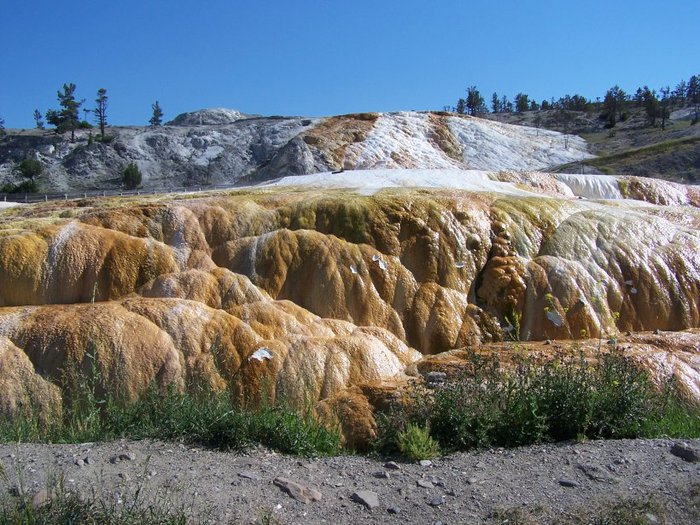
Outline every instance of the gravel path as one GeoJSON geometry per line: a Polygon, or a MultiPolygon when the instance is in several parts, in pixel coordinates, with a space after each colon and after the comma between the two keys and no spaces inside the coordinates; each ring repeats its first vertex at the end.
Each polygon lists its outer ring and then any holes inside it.
{"type": "MultiPolygon", "coordinates": [[[[597,509],[617,507],[622,501],[646,502],[650,497],[654,505],[643,515],[647,523],[700,523],[700,463],[686,460],[671,452],[676,440],[619,440],[556,445],[541,445],[512,450],[497,449],[475,453],[454,454],[422,464],[356,456],[309,459],[286,456],[260,449],[247,454],[224,453],[177,444],[147,441],[121,441],[108,443],[68,445],[0,444],[0,463],[5,473],[3,492],[22,490],[33,496],[62,478],[65,490],[87,494],[96,493],[108,503],[130,503],[140,488],[139,497],[171,509],[186,509],[195,522],[224,523],[340,524],[373,523],[465,524],[478,523],[589,523],[597,509]]],[[[700,440],[685,441],[691,454],[700,452],[700,440]]]]}

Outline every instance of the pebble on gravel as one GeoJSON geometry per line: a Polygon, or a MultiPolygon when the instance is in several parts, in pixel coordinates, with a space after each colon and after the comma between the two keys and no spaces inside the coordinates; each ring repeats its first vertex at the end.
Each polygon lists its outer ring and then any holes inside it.
{"type": "MultiPolygon", "coordinates": [[[[617,483],[620,481],[617,477],[611,474],[604,469],[596,465],[583,463],[580,463],[576,465],[578,469],[582,471],[589,479],[600,482],[617,483]]],[[[608,470],[612,470],[609,466],[608,470]]]]}
{"type": "Polygon", "coordinates": [[[430,467],[433,465],[432,461],[428,460],[421,460],[420,459],[419,464],[421,467],[430,467]]]}
{"type": "Polygon", "coordinates": [[[130,452],[128,453],[124,453],[110,457],[110,463],[115,464],[121,461],[134,461],[136,458],[134,454],[130,452]]]}
{"type": "Polygon", "coordinates": [[[313,501],[320,501],[323,495],[317,490],[305,486],[301,484],[286,478],[278,477],[273,480],[273,483],[287,493],[292,498],[303,503],[307,504],[313,501]]]}
{"type": "Polygon", "coordinates": [[[673,455],[683,459],[688,462],[692,462],[692,463],[700,461],[700,452],[689,445],[684,443],[674,443],[670,451],[673,455]]]}
{"type": "Polygon", "coordinates": [[[353,501],[361,504],[371,510],[379,506],[379,501],[378,496],[375,492],[371,491],[364,490],[360,490],[353,493],[351,497],[353,501]]]}
{"type": "Polygon", "coordinates": [[[432,498],[432,499],[428,501],[428,505],[432,506],[433,507],[437,507],[442,505],[446,502],[444,496],[440,496],[438,497],[432,498]]]}
{"type": "Polygon", "coordinates": [[[389,462],[384,463],[383,467],[392,470],[399,470],[401,469],[400,465],[393,461],[389,461],[389,462]]]}
{"type": "Polygon", "coordinates": [[[425,480],[418,480],[416,483],[418,487],[429,489],[434,488],[434,484],[429,481],[425,480]]]}
{"type": "Polygon", "coordinates": [[[390,514],[398,514],[400,511],[401,510],[397,507],[394,506],[392,507],[387,508],[387,512],[390,514]]]}
{"type": "Polygon", "coordinates": [[[559,484],[564,487],[574,488],[579,486],[578,482],[571,480],[563,479],[558,481],[559,484]]]}

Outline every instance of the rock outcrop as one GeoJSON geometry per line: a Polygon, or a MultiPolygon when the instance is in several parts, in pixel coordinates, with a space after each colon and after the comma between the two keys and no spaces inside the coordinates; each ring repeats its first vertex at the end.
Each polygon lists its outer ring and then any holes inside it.
{"type": "Polygon", "coordinates": [[[143,189],[161,189],[257,182],[286,176],[349,169],[401,168],[504,169],[541,169],[590,157],[585,140],[545,130],[504,124],[472,117],[416,112],[355,114],[322,118],[286,117],[260,117],[226,109],[209,109],[182,114],[162,127],[109,127],[106,140],[97,140],[92,130],[77,130],[75,143],[50,131],[26,130],[3,137],[0,146],[0,184],[22,182],[12,168],[26,158],[36,158],[45,168],[37,182],[42,193],[121,188],[123,168],[134,162],[143,173],[143,189]]]}

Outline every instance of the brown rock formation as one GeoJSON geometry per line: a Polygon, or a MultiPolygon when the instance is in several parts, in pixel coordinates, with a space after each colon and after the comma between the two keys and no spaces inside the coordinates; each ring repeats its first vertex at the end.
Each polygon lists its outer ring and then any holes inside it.
{"type": "MultiPolygon", "coordinates": [[[[99,368],[100,388],[130,400],[141,394],[151,383],[229,387],[243,403],[266,397],[303,405],[319,402],[321,412],[340,414],[348,439],[364,440],[374,432],[371,411],[391,396],[394,385],[406,380],[404,370],[422,356],[511,337],[531,340],[600,337],[620,331],[681,330],[700,326],[700,216],[695,208],[567,199],[558,185],[548,190],[543,175],[534,178],[542,197],[523,197],[449,190],[384,190],[370,197],[339,190],[323,192],[265,189],[190,199],[97,200],[81,209],[48,204],[4,210],[0,225],[0,379],[2,412],[19,414],[27,404],[58,408],[61,392],[69,393],[61,372],[70,366],[99,368]]],[[[651,367],[666,361],[698,393],[698,338],[677,336],[680,352],[646,340],[629,342],[651,367]]]]}

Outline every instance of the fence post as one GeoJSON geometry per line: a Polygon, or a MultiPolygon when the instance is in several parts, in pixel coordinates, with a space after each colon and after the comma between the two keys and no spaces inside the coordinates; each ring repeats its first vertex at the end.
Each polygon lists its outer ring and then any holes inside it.
{"type": "Polygon", "coordinates": [[[26,193],[25,192],[24,201],[26,204],[28,201],[28,197],[26,193]]]}
{"type": "Polygon", "coordinates": [[[67,194],[64,194],[64,200],[68,201],[67,200],[68,198],[67,194]]]}

